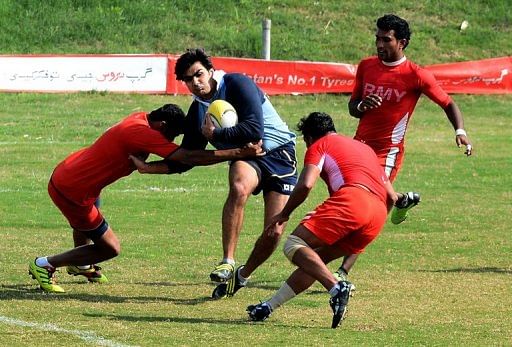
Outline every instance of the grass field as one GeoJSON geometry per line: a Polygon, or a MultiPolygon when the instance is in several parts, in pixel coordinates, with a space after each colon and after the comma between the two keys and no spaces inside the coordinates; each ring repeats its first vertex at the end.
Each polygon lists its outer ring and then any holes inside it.
{"type": "MultiPolygon", "coordinates": [[[[208,280],[208,274],[221,255],[220,234],[220,214],[227,191],[226,164],[194,169],[182,175],[144,176],[135,173],[107,188],[103,195],[103,212],[122,242],[122,255],[102,265],[111,282],[106,285],[86,284],[59,271],[59,281],[69,291],[62,295],[48,295],[40,292],[27,274],[27,263],[36,256],[60,252],[72,246],[70,230],[46,194],[46,182],[56,164],[72,151],[89,144],[109,126],[134,110],[149,110],[170,101],[187,108],[189,97],[87,94],[64,95],[0,94],[0,140],[1,165],[0,170],[0,234],[4,240],[0,244],[0,341],[7,346],[121,346],[216,345],[225,343],[247,345],[345,345],[504,346],[512,344],[512,241],[510,234],[512,203],[512,131],[510,116],[512,96],[455,96],[466,118],[466,127],[474,143],[474,157],[466,158],[454,144],[453,131],[441,110],[428,100],[421,99],[408,134],[406,162],[394,186],[400,191],[412,189],[422,192],[423,202],[411,212],[410,219],[398,226],[387,224],[382,234],[360,259],[350,276],[359,289],[349,305],[349,315],[342,328],[335,331],[329,328],[331,312],[327,304],[328,296],[319,285],[285,305],[263,324],[249,323],[244,310],[247,305],[269,297],[293,268],[279,250],[255,274],[250,286],[229,300],[211,301],[209,297],[213,287],[208,280]]],[[[347,95],[272,97],[273,102],[289,125],[294,127],[300,117],[314,110],[328,111],[334,118],[339,131],[352,135],[357,121],[350,118],[346,109],[347,95]]],[[[262,197],[257,195],[250,200],[238,251],[239,261],[246,259],[262,227],[262,197]]],[[[318,184],[309,200],[292,216],[291,225],[326,196],[324,185],[318,184]]],[[[298,156],[302,160],[304,145],[299,141],[298,156]]]]}

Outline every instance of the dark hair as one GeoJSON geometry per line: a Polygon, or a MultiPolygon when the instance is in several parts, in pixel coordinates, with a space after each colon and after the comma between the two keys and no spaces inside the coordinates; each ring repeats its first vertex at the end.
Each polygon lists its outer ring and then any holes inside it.
{"type": "Polygon", "coordinates": [[[381,17],[377,20],[377,27],[382,30],[387,31],[394,30],[395,36],[398,40],[406,39],[405,43],[404,48],[405,49],[409,43],[411,35],[411,32],[407,21],[395,15],[391,14],[388,14],[381,17]]]}
{"type": "Polygon", "coordinates": [[[148,121],[164,121],[167,125],[164,132],[164,136],[173,138],[178,135],[184,133],[185,121],[185,114],[181,108],[177,105],[173,104],[165,104],[159,108],[152,111],[148,114],[148,121]]]}
{"type": "Polygon", "coordinates": [[[175,74],[177,80],[183,80],[184,75],[186,72],[194,63],[199,61],[208,71],[213,68],[210,56],[206,54],[203,48],[190,48],[177,59],[175,67],[175,74]]]}
{"type": "Polygon", "coordinates": [[[297,129],[301,132],[303,136],[309,136],[314,139],[317,139],[325,135],[330,132],[336,132],[335,126],[331,116],[326,113],[320,112],[314,112],[305,117],[301,118],[297,125],[297,129]]]}

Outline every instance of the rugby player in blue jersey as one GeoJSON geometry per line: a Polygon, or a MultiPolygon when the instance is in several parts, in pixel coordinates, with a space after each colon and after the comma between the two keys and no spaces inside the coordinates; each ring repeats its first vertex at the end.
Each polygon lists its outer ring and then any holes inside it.
{"type": "MultiPolygon", "coordinates": [[[[245,265],[235,267],[235,252],[243,222],[245,206],[251,194],[256,195],[262,192],[264,200],[264,226],[284,207],[297,181],[297,173],[295,147],[296,136],[281,118],[263,91],[248,77],[239,73],[225,73],[219,70],[215,70],[210,58],[203,49],[189,49],[177,59],[175,70],[177,80],[184,82],[192,94],[194,99],[187,113],[185,131],[181,146],[186,149],[204,149],[209,141],[217,150],[243,146],[248,143],[262,141],[262,147],[267,152],[265,156],[231,162],[229,168],[229,193],[222,212],[222,237],[223,259],[210,274],[210,279],[218,284],[211,296],[216,299],[232,295],[246,284],[251,273],[269,257],[277,247],[285,225],[281,224],[274,236],[269,236],[264,233],[259,237],[245,265]],[[230,103],[236,109],[238,116],[238,124],[230,128],[215,128],[206,115],[206,110],[212,101],[222,99],[230,103]]],[[[183,172],[191,167],[179,164],[168,163],[170,172],[183,172]]]]}

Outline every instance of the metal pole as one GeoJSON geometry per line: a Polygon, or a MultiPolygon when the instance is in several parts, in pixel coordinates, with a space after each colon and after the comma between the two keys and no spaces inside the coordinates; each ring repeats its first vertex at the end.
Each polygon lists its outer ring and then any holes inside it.
{"type": "Polygon", "coordinates": [[[271,20],[269,19],[263,19],[262,24],[262,58],[266,60],[270,60],[271,40],[270,36],[271,26],[271,20]]]}

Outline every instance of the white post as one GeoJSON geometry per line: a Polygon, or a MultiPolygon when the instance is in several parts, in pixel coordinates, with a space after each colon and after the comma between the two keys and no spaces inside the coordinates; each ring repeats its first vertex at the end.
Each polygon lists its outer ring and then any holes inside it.
{"type": "Polygon", "coordinates": [[[270,36],[271,26],[271,20],[269,19],[263,19],[262,24],[262,58],[266,60],[270,60],[271,40],[270,36]]]}

